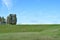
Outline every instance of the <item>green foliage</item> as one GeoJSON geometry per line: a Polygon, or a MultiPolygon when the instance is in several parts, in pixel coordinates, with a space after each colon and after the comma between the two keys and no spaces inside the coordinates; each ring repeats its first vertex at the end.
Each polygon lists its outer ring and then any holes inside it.
{"type": "Polygon", "coordinates": [[[17,21],[17,19],[16,14],[10,14],[7,18],[7,24],[12,24],[16,25],[17,21]]]}
{"type": "Polygon", "coordinates": [[[5,23],[10,24],[16,25],[17,23],[17,19],[16,14],[10,14],[9,17],[8,15],[6,20],[4,17],[0,17],[0,24],[7,24],[5,23]]]}
{"type": "Polygon", "coordinates": [[[7,24],[10,24],[10,19],[8,15],[7,18],[7,24]]]}
{"type": "Polygon", "coordinates": [[[6,22],[4,17],[0,18],[2,19],[2,24],[6,23],[6,22]]]}
{"type": "Polygon", "coordinates": [[[0,23],[2,20],[0,16],[0,18],[0,23]]]}
{"type": "Polygon", "coordinates": [[[4,17],[0,17],[0,24],[6,24],[6,21],[4,17]]]}

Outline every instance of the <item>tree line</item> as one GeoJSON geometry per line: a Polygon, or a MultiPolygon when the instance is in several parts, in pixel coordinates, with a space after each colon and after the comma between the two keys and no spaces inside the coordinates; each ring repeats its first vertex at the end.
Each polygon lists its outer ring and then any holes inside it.
{"type": "Polygon", "coordinates": [[[0,24],[9,24],[16,25],[17,23],[17,19],[16,14],[9,14],[6,19],[4,17],[0,17],[0,24]]]}

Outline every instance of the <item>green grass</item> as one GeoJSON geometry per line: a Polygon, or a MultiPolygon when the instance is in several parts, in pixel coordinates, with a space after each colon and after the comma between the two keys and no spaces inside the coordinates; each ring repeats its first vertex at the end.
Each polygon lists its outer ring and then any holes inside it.
{"type": "Polygon", "coordinates": [[[0,25],[0,40],[60,40],[60,24],[55,24],[47,25],[49,24],[45,25],[0,25]]]}

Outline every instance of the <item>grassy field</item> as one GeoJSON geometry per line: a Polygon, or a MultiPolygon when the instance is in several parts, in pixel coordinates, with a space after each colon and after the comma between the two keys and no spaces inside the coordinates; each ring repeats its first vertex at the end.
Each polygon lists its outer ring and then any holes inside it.
{"type": "Polygon", "coordinates": [[[0,25],[0,40],[60,40],[60,24],[53,24],[49,25],[45,24],[47,25],[0,25]]]}

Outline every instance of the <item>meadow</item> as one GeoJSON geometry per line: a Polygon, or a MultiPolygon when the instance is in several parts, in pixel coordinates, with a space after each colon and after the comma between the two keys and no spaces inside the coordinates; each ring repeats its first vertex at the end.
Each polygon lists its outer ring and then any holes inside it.
{"type": "Polygon", "coordinates": [[[38,25],[0,25],[0,40],[60,40],[60,24],[46,24],[40,25],[42,24],[38,25]]]}

